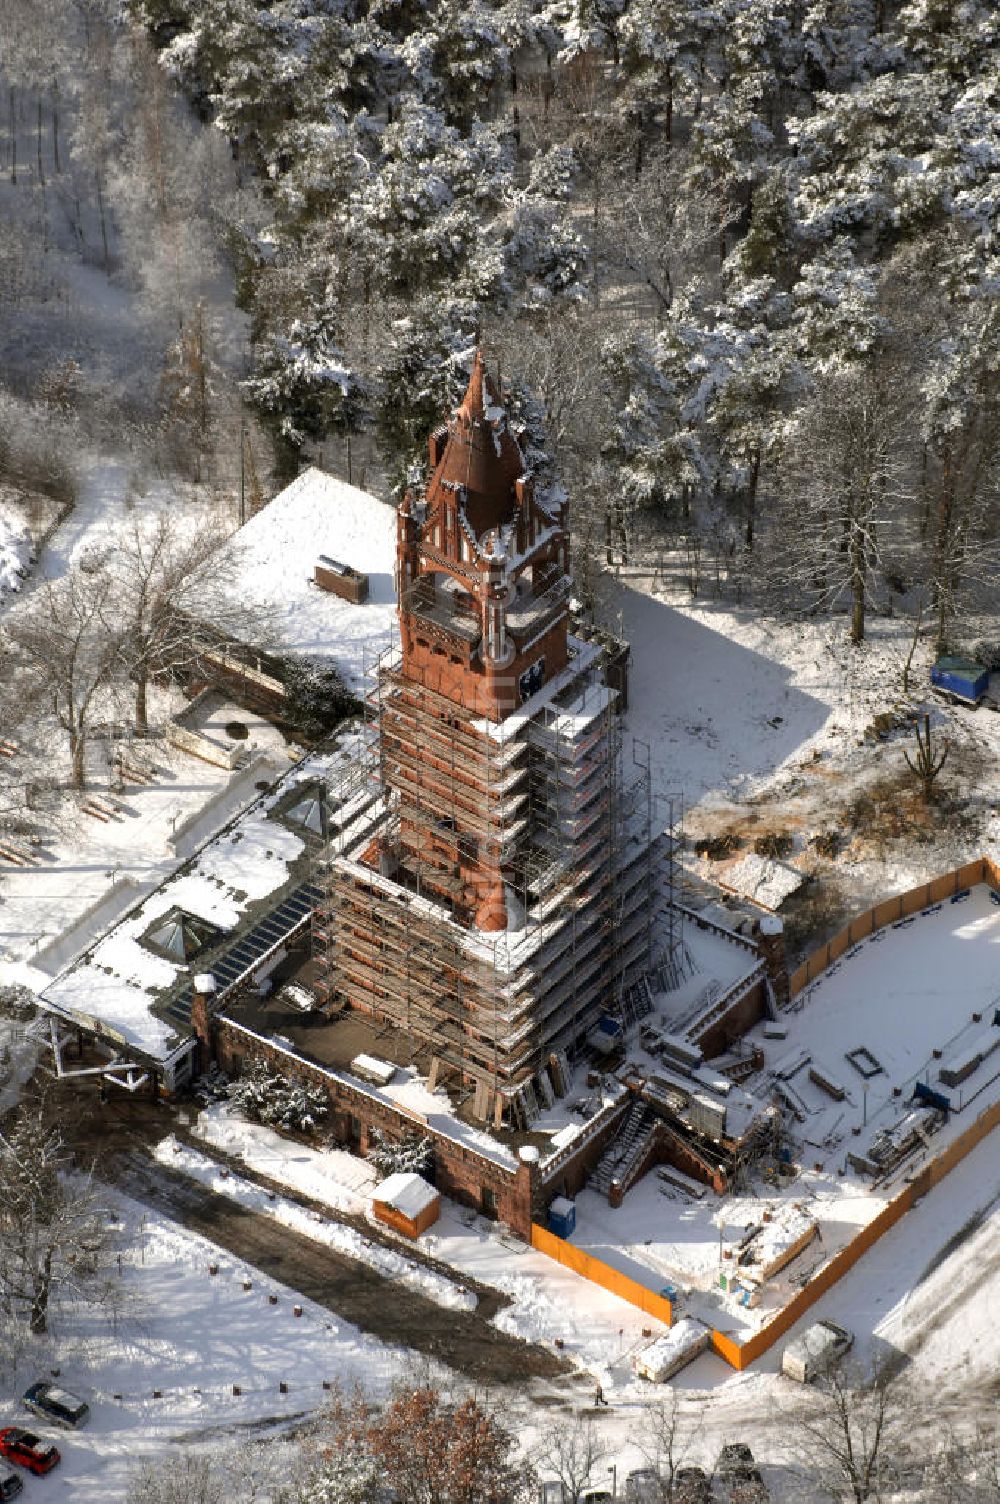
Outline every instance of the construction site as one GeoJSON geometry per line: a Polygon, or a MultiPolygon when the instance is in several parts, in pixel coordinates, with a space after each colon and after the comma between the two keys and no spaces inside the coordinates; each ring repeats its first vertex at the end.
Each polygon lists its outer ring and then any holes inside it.
{"type": "Polygon", "coordinates": [[[404,1036],[411,1056],[430,1052],[429,1083],[445,1081],[471,1100],[476,1121],[525,1130],[566,1088],[569,1060],[595,1028],[622,1029],[648,1007],[647,975],[670,957],[654,940],[658,854],[670,851],[669,832],[654,851],[648,752],[624,754],[605,648],[569,634],[567,507],[536,496],[490,380],[478,361],[466,397],[450,425],[431,437],[432,476],[425,499],[407,498],[400,511],[398,561],[400,644],[379,657],[368,702],[380,821],[360,853],[333,840],[313,935],[319,956],[315,984],[325,1005],[366,1011],[404,1036]]]}
{"type": "Polygon", "coordinates": [[[994,959],[1000,908],[997,871],[985,860],[872,909],[789,977],[781,919],[680,874],[682,801],[653,793],[649,747],[623,736],[620,712],[628,697],[628,645],[572,618],[567,503],[562,492],[535,484],[499,396],[478,358],[463,403],[430,439],[430,479],[421,494],[408,493],[396,517],[396,625],[363,665],[364,718],[294,765],[41,993],[56,1075],[100,1074],[105,1084],[172,1094],[214,1065],[237,1077],[256,1059],[323,1088],[332,1140],[365,1155],[378,1143],[425,1142],[436,1190],[669,1325],[682,1315],[711,1331],[713,1348],[738,1368],[762,1351],[945,1169],[988,1132],[1000,1110],[1000,996],[994,959]]]}

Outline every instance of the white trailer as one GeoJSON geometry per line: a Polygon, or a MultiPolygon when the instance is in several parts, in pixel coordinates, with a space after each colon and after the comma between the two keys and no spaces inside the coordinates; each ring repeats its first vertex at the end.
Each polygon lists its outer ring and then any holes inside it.
{"type": "Polygon", "coordinates": [[[686,1316],[672,1326],[669,1331],[638,1350],[632,1357],[632,1368],[637,1375],[654,1382],[665,1382],[708,1347],[710,1339],[710,1328],[694,1318],[686,1316]]]}

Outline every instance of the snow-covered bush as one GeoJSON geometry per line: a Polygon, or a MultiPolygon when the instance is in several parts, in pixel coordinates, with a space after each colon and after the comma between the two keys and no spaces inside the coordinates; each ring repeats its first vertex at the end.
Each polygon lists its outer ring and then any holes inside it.
{"type": "Polygon", "coordinates": [[[973,654],[974,659],[992,672],[1000,672],[1000,641],[982,641],[976,644],[973,654]]]}
{"type": "Polygon", "coordinates": [[[299,1131],[314,1131],[329,1111],[328,1098],[322,1090],[283,1075],[274,1070],[262,1059],[254,1059],[247,1066],[241,1078],[230,1089],[229,1100],[251,1120],[270,1126],[299,1131]]]}
{"type": "Polygon", "coordinates": [[[348,715],[358,710],[358,702],[350,695],[335,667],[305,663],[295,663],[289,666],[285,676],[285,715],[293,729],[309,740],[317,739],[329,731],[348,715]]]}
{"type": "Polygon", "coordinates": [[[431,1138],[414,1133],[406,1134],[402,1140],[393,1140],[376,1128],[372,1132],[372,1143],[367,1158],[383,1176],[388,1176],[400,1172],[424,1173],[430,1168],[433,1158],[433,1147],[431,1138]]]}

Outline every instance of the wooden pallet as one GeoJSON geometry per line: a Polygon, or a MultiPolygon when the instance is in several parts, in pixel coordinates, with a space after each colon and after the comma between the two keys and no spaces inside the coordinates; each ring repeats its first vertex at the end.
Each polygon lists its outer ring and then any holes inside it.
{"type": "Polygon", "coordinates": [[[37,865],[40,859],[36,853],[21,846],[17,843],[4,838],[0,838],[0,859],[12,865],[23,868],[37,865]]]}

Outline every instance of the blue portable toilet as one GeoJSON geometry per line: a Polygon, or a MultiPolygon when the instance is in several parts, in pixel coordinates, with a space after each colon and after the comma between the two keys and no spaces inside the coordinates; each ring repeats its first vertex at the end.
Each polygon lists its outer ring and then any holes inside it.
{"type": "Polygon", "coordinates": [[[552,1202],[548,1210],[548,1230],[554,1235],[563,1239],[569,1238],[575,1230],[576,1222],[576,1210],[574,1201],[558,1195],[552,1202]]]}
{"type": "Polygon", "coordinates": [[[974,660],[958,656],[949,655],[938,658],[930,672],[931,683],[936,687],[975,706],[987,692],[990,676],[989,670],[974,660]]]}

